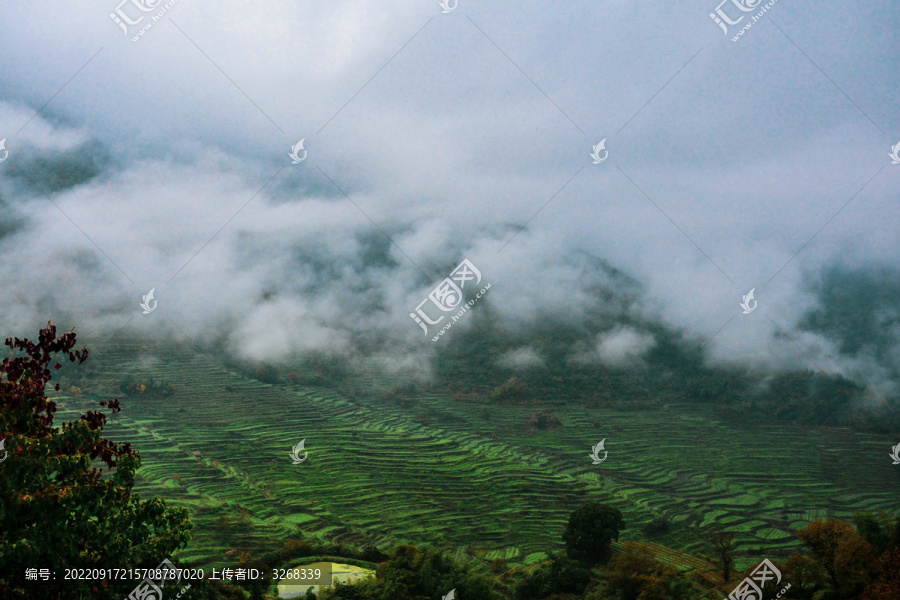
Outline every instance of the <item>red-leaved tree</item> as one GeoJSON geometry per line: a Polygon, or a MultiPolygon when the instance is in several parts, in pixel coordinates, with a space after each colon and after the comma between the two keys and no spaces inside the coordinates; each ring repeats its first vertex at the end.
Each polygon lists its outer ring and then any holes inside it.
{"type": "MultiPolygon", "coordinates": [[[[161,561],[187,544],[192,526],[186,509],[169,507],[159,497],[144,501],[132,489],[140,458],[127,442],[120,444],[102,437],[107,417],[102,411],[88,411],[77,420],[53,426],[56,404],[45,395],[54,371],[62,367],[57,358],[81,364],[88,358],[88,349],[75,350],[76,338],[74,331],[57,337],[56,327],[49,323],[40,331],[37,343],[26,339],[10,338],[5,341],[13,353],[0,364],[0,432],[7,454],[0,466],[0,599],[54,600],[86,597],[121,600],[135,587],[135,580],[110,578],[65,579],[70,569],[116,569],[155,568],[161,561]],[[33,581],[26,578],[26,569],[48,569],[50,578],[33,581]]],[[[113,413],[120,412],[118,399],[99,403],[113,413]]]]}

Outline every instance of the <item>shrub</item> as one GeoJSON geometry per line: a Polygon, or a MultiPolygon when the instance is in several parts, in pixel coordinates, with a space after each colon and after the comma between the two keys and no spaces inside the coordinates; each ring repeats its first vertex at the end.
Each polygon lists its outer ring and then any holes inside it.
{"type": "Polygon", "coordinates": [[[489,563],[489,569],[491,573],[496,574],[500,574],[506,572],[508,569],[508,564],[506,560],[502,558],[497,559],[493,560],[489,563]]]}
{"type": "Polygon", "coordinates": [[[672,523],[664,516],[657,516],[649,523],[642,528],[642,532],[646,535],[652,537],[663,535],[671,530],[672,523]]]}
{"type": "Polygon", "coordinates": [[[503,384],[492,391],[490,397],[493,402],[501,402],[501,403],[522,401],[527,398],[528,390],[527,386],[516,377],[512,377],[503,384]]]}
{"type": "Polygon", "coordinates": [[[296,558],[312,556],[316,553],[312,546],[308,542],[301,540],[289,540],[282,550],[282,557],[286,562],[296,558]]]}
{"type": "Polygon", "coordinates": [[[361,555],[361,559],[370,562],[379,563],[385,561],[389,556],[373,545],[368,545],[363,548],[361,555]]]}
{"type": "Polygon", "coordinates": [[[271,365],[265,363],[261,363],[254,368],[252,372],[252,378],[265,383],[276,384],[280,382],[280,379],[276,369],[271,365]]]}
{"type": "Polygon", "coordinates": [[[557,417],[554,416],[549,409],[544,409],[544,410],[534,413],[528,418],[528,425],[533,429],[541,430],[554,429],[562,426],[562,424],[557,417]]]}

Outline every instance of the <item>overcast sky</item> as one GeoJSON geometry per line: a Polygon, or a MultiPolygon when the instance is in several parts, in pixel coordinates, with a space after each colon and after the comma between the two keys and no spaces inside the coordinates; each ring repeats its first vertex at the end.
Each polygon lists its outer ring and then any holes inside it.
{"type": "MultiPolygon", "coordinates": [[[[604,283],[581,256],[599,256],[640,283],[640,298],[628,309],[709,342],[709,361],[814,368],[872,377],[881,367],[870,356],[840,354],[833,339],[797,327],[808,312],[823,309],[817,287],[828,267],[865,272],[876,269],[897,281],[900,212],[896,207],[900,169],[888,155],[900,138],[900,64],[895,37],[900,21],[897,3],[779,0],[734,43],[731,39],[765,4],[744,13],[730,0],[720,8],[731,20],[746,16],[725,35],[711,17],[717,0],[678,3],[462,0],[447,14],[436,0],[254,2],[182,0],[143,12],[130,0],[118,8],[133,21],[126,34],[110,17],[118,4],[6,0],[0,18],[0,134],[10,155],[0,166],[0,252],[0,324],[5,335],[32,333],[49,318],[91,336],[111,335],[123,327],[136,336],[189,336],[203,344],[219,335],[241,357],[277,359],[314,349],[350,353],[361,338],[377,338],[413,357],[441,351],[408,315],[463,258],[472,261],[492,287],[485,299],[504,326],[515,329],[551,316],[577,321],[600,301],[592,290],[604,283]],[[152,287],[159,309],[145,316],[137,304],[152,287]],[[594,165],[589,153],[604,137],[608,160],[594,165]],[[307,159],[293,165],[287,153],[302,138],[307,159]],[[739,302],[754,287],[757,310],[743,315],[739,302]],[[166,13],[134,42],[131,38],[161,10],[166,13]]],[[[647,332],[619,330],[597,335],[597,358],[616,364],[653,346],[647,332]]],[[[539,361],[527,348],[516,356],[539,361]]]]}

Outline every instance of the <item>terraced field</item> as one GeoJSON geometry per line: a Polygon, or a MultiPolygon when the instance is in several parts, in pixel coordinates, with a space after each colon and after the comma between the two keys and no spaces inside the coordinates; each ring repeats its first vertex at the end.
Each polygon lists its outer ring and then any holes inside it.
{"type": "MultiPolygon", "coordinates": [[[[738,568],[784,554],[797,546],[793,531],[810,520],[827,515],[850,517],[855,510],[898,509],[900,472],[886,456],[892,441],[839,429],[797,429],[760,422],[724,423],[710,407],[669,405],[660,410],[637,413],[574,406],[550,407],[564,427],[535,433],[526,426],[527,417],[542,406],[487,407],[438,395],[422,396],[413,407],[351,401],[329,390],[260,383],[224,369],[211,359],[179,346],[149,347],[143,342],[93,348],[91,361],[97,371],[81,397],[63,395],[59,422],[104,398],[119,397],[125,409],[110,420],[107,432],[111,438],[131,441],[143,457],[137,488],[145,495],[159,495],[192,509],[196,526],[193,543],[179,557],[212,567],[234,566],[225,553],[252,539],[274,548],[299,533],[333,542],[370,543],[386,547],[400,543],[443,545],[460,558],[505,558],[512,564],[531,563],[562,547],[560,536],[570,512],[588,500],[599,500],[621,508],[628,527],[621,539],[645,541],[640,528],[661,515],[674,522],[671,532],[654,538],[661,559],[680,568],[697,568],[704,562],[682,554],[706,551],[702,535],[715,525],[737,534],[738,568]],[[169,380],[177,389],[172,396],[120,392],[118,383],[127,375],[169,380]],[[603,465],[593,466],[587,454],[604,437],[609,455],[603,465]],[[288,453],[304,437],[309,455],[305,462],[294,466],[288,453]]],[[[368,385],[381,386],[388,378],[370,378],[368,385]]]]}

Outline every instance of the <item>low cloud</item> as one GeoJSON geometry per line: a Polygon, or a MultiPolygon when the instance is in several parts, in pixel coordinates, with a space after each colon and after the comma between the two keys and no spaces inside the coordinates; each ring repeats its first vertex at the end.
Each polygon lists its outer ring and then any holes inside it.
{"type": "Polygon", "coordinates": [[[599,335],[597,340],[596,351],[600,361],[604,364],[612,366],[623,366],[634,362],[657,344],[651,334],[638,331],[630,327],[618,327],[613,330],[599,335]]]}
{"type": "MultiPolygon", "coordinates": [[[[370,360],[390,371],[426,374],[454,336],[475,328],[475,313],[484,314],[513,341],[497,365],[521,369],[573,354],[609,365],[640,364],[670,330],[702,348],[706,362],[764,369],[821,368],[875,383],[896,379],[900,340],[888,285],[875,303],[838,290],[871,289],[860,277],[826,277],[837,256],[846,274],[881,268],[873,286],[898,274],[900,216],[884,138],[773,28],[754,28],[740,42],[773,49],[759,60],[722,52],[721,31],[705,17],[664,4],[635,20],[631,8],[590,6],[552,14],[529,10],[510,21],[504,5],[460,6],[453,15],[441,15],[437,4],[411,9],[398,1],[306,5],[278,1],[226,11],[200,1],[176,4],[171,14],[133,45],[108,17],[109,10],[76,0],[54,14],[66,28],[47,27],[44,13],[19,0],[10,1],[7,20],[17,23],[1,41],[0,134],[11,154],[0,166],[0,325],[6,335],[30,335],[49,319],[99,341],[115,334],[195,342],[250,360],[280,361],[314,351],[370,360]],[[493,288],[437,343],[408,315],[464,257],[476,265],[493,288]],[[568,333],[573,348],[554,354],[543,343],[565,328],[568,333]],[[605,136],[610,159],[593,166],[587,153],[605,136]],[[286,153],[302,137],[310,156],[293,166],[286,153]],[[759,309],[743,316],[737,302],[754,287],[759,309]],[[159,308],[143,316],[137,303],[153,287],[159,308]],[[615,57],[606,52],[610,38],[625,46],[615,57]],[[839,325],[850,314],[853,328],[839,325]]],[[[858,33],[851,53],[811,37],[801,43],[883,128],[899,110],[895,96],[874,86],[897,79],[890,46],[863,32],[884,26],[847,7],[804,16],[808,31],[827,31],[835,21],[858,33]]]]}
{"type": "Polygon", "coordinates": [[[523,347],[504,353],[497,361],[497,365],[510,369],[516,370],[541,367],[546,364],[535,349],[528,347],[523,347]]]}

